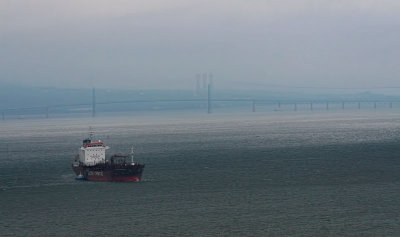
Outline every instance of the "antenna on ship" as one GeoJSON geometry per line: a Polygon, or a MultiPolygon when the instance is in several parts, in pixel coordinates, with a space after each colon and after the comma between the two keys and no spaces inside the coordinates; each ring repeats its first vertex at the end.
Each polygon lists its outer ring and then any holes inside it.
{"type": "Polygon", "coordinates": [[[134,158],[134,148],[132,144],[131,150],[131,154],[130,152],[131,158],[131,164],[134,165],[133,156],[134,158]]]}

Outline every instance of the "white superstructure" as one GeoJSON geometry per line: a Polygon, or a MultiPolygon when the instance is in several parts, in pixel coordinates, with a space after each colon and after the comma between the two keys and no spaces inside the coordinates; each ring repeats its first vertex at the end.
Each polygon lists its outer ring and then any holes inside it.
{"type": "Polygon", "coordinates": [[[83,141],[83,145],[80,147],[79,152],[79,161],[85,165],[90,166],[97,165],[95,164],[103,163],[103,165],[106,161],[106,150],[110,148],[100,141],[94,143],[89,139],[87,139],[83,141]]]}

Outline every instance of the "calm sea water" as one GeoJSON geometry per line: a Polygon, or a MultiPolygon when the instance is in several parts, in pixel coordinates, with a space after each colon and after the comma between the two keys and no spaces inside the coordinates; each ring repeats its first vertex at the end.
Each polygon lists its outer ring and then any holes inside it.
{"type": "Polygon", "coordinates": [[[242,115],[236,114],[184,116],[167,115],[110,117],[91,119],[10,120],[0,123],[0,236],[262,236],[400,236],[400,111],[388,113],[377,112],[283,113],[242,115]],[[146,165],[142,183],[100,183],[75,181],[71,166],[71,162],[88,130],[92,125],[98,137],[112,147],[111,153],[127,153],[133,143],[136,148],[136,159],[146,165]]]}

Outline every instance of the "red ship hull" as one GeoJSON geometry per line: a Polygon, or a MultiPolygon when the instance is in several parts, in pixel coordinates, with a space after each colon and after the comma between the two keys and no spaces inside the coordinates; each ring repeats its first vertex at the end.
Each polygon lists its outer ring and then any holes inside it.
{"type": "Polygon", "coordinates": [[[83,180],[93,181],[108,182],[137,182],[141,180],[144,165],[138,164],[130,165],[132,164],[121,164],[117,165],[105,164],[100,164],[93,166],[87,166],[80,164],[78,165],[72,165],[72,168],[75,174],[83,180]]]}

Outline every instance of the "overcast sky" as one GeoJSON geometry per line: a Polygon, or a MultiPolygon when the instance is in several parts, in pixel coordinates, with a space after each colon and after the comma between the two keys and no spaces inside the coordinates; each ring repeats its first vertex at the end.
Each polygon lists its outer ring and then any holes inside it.
{"type": "Polygon", "coordinates": [[[322,87],[400,87],[400,1],[394,0],[189,0],[0,0],[0,81],[42,86],[73,87],[104,87],[137,89],[154,88],[194,88],[195,73],[202,72],[213,73],[216,86],[220,88],[258,88],[276,85],[322,87]]]}

